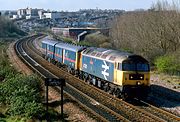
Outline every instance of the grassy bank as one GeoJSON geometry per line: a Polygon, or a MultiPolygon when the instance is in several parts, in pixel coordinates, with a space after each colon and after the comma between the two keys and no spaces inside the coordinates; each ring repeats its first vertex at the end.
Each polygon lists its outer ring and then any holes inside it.
{"type": "Polygon", "coordinates": [[[6,55],[7,43],[3,42],[0,42],[0,91],[0,121],[23,121],[28,119],[37,118],[41,118],[43,115],[44,108],[41,102],[40,89],[40,83],[37,77],[35,76],[25,76],[15,70],[14,69],[10,64],[8,60],[8,56],[6,55]]]}

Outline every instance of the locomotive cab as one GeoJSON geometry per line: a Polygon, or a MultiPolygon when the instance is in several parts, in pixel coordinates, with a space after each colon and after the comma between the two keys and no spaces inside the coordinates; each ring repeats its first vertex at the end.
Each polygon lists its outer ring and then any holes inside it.
{"type": "Polygon", "coordinates": [[[124,60],[120,63],[118,63],[117,72],[117,79],[119,84],[123,86],[122,91],[123,92],[128,94],[128,96],[139,96],[141,97],[146,96],[149,90],[150,80],[150,69],[148,61],[143,58],[140,56],[135,55],[131,55],[126,59],[124,60]]]}

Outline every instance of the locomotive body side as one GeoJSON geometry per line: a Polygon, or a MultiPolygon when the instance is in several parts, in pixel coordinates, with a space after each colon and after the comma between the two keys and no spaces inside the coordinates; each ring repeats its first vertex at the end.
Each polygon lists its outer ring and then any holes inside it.
{"type": "Polygon", "coordinates": [[[114,62],[103,60],[99,58],[95,57],[88,56],[86,55],[82,55],[82,68],[81,70],[90,74],[94,76],[98,77],[102,79],[110,82],[114,81],[114,62]]]}

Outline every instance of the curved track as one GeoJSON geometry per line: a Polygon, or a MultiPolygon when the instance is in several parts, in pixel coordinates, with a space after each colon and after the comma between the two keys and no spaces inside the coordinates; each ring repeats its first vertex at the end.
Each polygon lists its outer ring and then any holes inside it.
{"type": "MultiPolygon", "coordinates": [[[[128,122],[128,120],[122,116],[111,110],[105,106],[103,105],[98,105],[98,106],[92,103],[95,101],[95,100],[89,97],[85,94],[68,84],[67,85],[64,89],[65,93],[72,98],[78,102],[85,109],[89,112],[91,112],[97,120],[102,121],[124,121],[128,122]]],[[[58,78],[59,77],[55,75],[50,72],[44,68],[38,63],[33,59],[32,59],[30,55],[28,55],[28,52],[26,52],[27,47],[26,42],[28,41],[21,40],[17,42],[15,47],[18,54],[24,62],[30,66],[30,67],[44,78],[49,77],[54,77],[58,78]]],[[[30,39],[26,39],[28,40],[32,40],[31,37],[30,39]]]]}
{"type": "MultiPolygon", "coordinates": [[[[37,72],[45,77],[62,77],[66,78],[68,84],[66,88],[67,89],[67,93],[80,101],[79,98],[81,97],[85,97],[80,99],[85,100],[79,103],[83,104],[85,108],[87,105],[89,110],[104,121],[167,121],[167,120],[159,116],[154,115],[142,109],[136,107],[112,96],[92,86],[91,86],[66,72],[55,66],[42,59],[39,52],[33,47],[32,42],[33,39],[28,40],[30,41],[26,41],[24,42],[20,41],[16,44],[16,48],[18,51],[21,47],[21,52],[25,52],[26,53],[19,54],[25,57],[33,57],[34,59],[31,61],[27,61],[32,63],[31,64],[31,68],[32,66],[34,70],[38,70],[37,72]],[[25,47],[23,51],[22,47],[25,47]],[[36,59],[36,63],[35,61],[32,61],[36,59]]],[[[178,118],[172,118],[173,121],[178,121],[178,118]]]]}

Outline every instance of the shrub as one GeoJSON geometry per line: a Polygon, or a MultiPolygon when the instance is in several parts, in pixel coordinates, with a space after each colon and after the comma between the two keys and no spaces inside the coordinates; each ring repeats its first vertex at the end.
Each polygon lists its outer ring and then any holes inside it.
{"type": "Polygon", "coordinates": [[[180,68],[180,63],[176,58],[174,55],[165,55],[167,56],[162,56],[157,58],[155,62],[155,64],[159,72],[167,73],[170,74],[174,74],[178,72],[180,72],[179,70],[180,68]]]}
{"type": "Polygon", "coordinates": [[[78,44],[78,45],[89,46],[87,47],[92,46],[96,46],[91,43],[86,41],[80,41],[78,44]]]}
{"type": "Polygon", "coordinates": [[[43,106],[40,102],[41,102],[40,91],[39,92],[40,86],[40,85],[36,77],[32,76],[28,76],[28,77],[20,75],[17,74],[16,76],[9,79],[5,79],[7,80],[1,84],[0,85],[0,96],[4,96],[2,97],[0,97],[0,102],[9,105],[9,107],[7,113],[13,116],[18,115],[29,118],[40,116],[43,112],[44,111],[43,106]]]}

